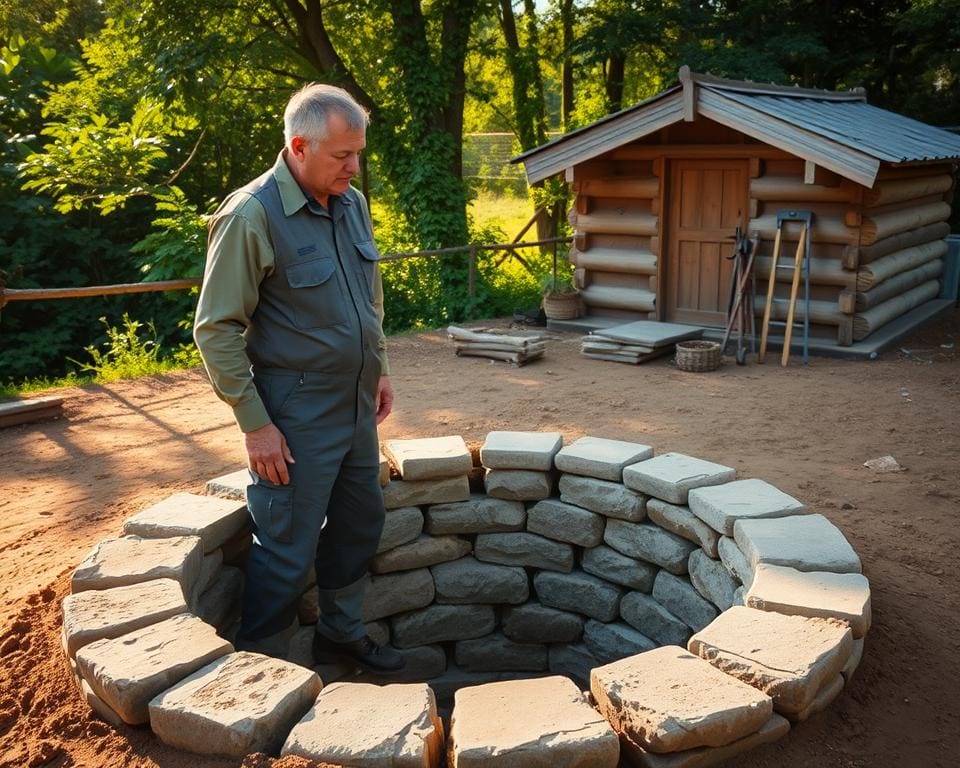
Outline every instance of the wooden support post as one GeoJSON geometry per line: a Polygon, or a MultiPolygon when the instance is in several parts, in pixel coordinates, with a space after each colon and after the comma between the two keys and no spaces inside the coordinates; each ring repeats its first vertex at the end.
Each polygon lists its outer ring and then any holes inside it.
{"type": "Polygon", "coordinates": [[[471,244],[469,249],[468,258],[468,295],[472,304],[476,294],[477,255],[477,248],[476,244],[471,244]]]}
{"type": "Polygon", "coordinates": [[[851,346],[854,340],[853,333],[854,321],[854,317],[851,315],[844,318],[837,327],[837,344],[840,346],[851,346]]]}
{"type": "Polygon", "coordinates": [[[843,248],[841,259],[842,268],[849,270],[856,270],[859,266],[859,250],[858,246],[848,245],[843,248]]]}
{"type": "Polygon", "coordinates": [[[804,163],[804,184],[809,184],[811,185],[816,183],[816,174],[817,166],[813,161],[807,160],[804,163]]]}
{"type": "Polygon", "coordinates": [[[752,157],[749,159],[748,172],[750,178],[757,178],[761,176],[763,171],[763,167],[762,160],[757,157],[752,157]]]}

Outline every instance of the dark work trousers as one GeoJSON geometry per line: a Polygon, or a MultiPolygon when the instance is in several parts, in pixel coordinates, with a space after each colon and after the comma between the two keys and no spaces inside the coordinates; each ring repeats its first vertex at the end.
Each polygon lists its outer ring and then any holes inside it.
{"type": "Polygon", "coordinates": [[[253,483],[247,487],[248,507],[253,521],[254,541],[247,563],[238,648],[284,656],[300,601],[311,567],[315,568],[320,597],[321,617],[316,631],[335,641],[355,640],[365,635],[361,612],[367,567],[375,555],[384,523],[384,507],[379,478],[379,450],[375,419],[376,382],[372,371],[365,376],[255,368],[254,381],[274,424],[283,432],[295,462],[289,465],[290,484],[277,486],[251,472],[253,483]]]}

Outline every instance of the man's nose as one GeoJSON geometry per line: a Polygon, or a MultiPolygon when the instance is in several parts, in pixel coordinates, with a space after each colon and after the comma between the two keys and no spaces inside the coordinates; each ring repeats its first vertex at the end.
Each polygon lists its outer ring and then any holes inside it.
{"type": "Polygon", "coordinates": [[[346,169],[352,174],[358,174],[360,170],[360,158],[358,154],[354,154],[349,156],[347,160],[346,169]]]}

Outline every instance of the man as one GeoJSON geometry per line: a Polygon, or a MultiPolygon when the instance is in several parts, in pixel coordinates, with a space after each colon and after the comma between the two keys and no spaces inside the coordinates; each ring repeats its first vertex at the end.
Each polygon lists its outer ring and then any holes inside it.
{"type": "Polygon", "coordinates": [[[378,545],[384,519],[376,426],[390,414],[394,395],[388,377],[382,321],[383,293],[366,201],[349,183],[358,170],[369,116],[342,88],[313,84],[293,95],[284,113],[285,146],[272,169],[227,197],[210,222],[207,263],[197,311],[194,336],[217,395],[231,405],[245,441],[252,481],[246,492],[255,538],[247,563],[238,648],[285,656],[300,597],[313,566],[320,592],[320,615],[312,650],[318,663],[346,657],[374,671],[395,671],[404,666],[402,656],[390,647],[378,647],[366,634],[361,618],[365,573],[378,545]]]}

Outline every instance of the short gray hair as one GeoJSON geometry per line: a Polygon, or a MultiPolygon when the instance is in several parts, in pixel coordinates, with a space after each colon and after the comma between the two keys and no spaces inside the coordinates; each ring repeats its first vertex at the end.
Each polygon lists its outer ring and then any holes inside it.
{"type": "Polygon", "coordinates": [[[284,136],[287,147],[294,136],[300,136],[312,142],[325,139],[328,134],[327,120],[331,114],[339,114],[346,122],[351,131],[365,130],[369,122],[368,112],[344,89],[326,84],[312,83],[297,91],[290,99],[284,113],[284,136]]]}

